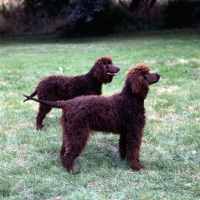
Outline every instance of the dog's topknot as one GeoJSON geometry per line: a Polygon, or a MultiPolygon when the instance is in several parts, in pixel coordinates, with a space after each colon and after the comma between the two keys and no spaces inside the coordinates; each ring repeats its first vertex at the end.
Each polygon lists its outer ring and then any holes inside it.
{"type": "Polygon", "coordinates": [[[130,75],[136,72],[137,71],[139,71],[141,75],[146,74],[150,71],[149,67],[146,65],[142,63],[139,63],[137,64],[132,68],[126,72],[126,76],[130,75]]]}
{"type": "Polygon", "coordinates": [[[100,57],[100,58],[96,60],[95,64],[99,64],[100,65],[106,63],[112,63],[112,59],[110,57],[106,56],[104,57],[100,57]]]}

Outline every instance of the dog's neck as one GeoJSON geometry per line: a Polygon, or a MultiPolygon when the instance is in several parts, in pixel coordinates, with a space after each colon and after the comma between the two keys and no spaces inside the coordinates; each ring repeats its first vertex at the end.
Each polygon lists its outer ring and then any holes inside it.
{"type": "Polygon", "coordinates": [[[125,84],[120,94],[129,98],[134,97],[132,98],[137,98],[143,101],[144,101],[148,93],[149,88],[142,88],[145,90],[141,91],[144,93],[142,94],[134,92],[133,91],[130,84],[128,80],[126,80],[125,84]]]}

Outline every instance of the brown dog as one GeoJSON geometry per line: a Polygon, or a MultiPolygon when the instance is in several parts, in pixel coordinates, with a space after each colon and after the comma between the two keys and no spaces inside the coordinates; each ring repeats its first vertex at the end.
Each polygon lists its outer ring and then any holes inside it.
{"type": "MultiPolygon", "coordinates": [[[[45,78],[37,84],[36,90],[29,96],[33,97],[37,95],[39,99],[51,101],[64,100],[72,99],[72,98],[83,95],[100,95],[102,92],[102,83],[111,83],[113,76],[117,75],[117,73],[120,69],[113,64],[111,57],[101,57],[95,62],[93,66],[87,74],[78,76],[71,77],[54,75],[45,78]]],[[[36,126],[37,130],[42,130],[43,126],[42,122],[46,115],[46,114],[50,112],[53,107],[48,105],[43,104],[39,104],[39,111],[36,118],[36,126]]],[[[27,98],[24,102],[28,100],[27,98]]]]}
{"type": "Polygon", "coordinates": [[[119,146],[119,152],[122,159],[128,158],[127,159],[132,169],[137,170],[144,168],[143,164],[141,164],[139,159],[140,149],[145,122],[145,114],[144,101],[148,93],[149,85],[159,81],[160,75],[156,73],[150,73],[147,65],[139,64],[127,72],[127,77],[124,88],[122,90],[119,94],[115,94],[109,97],[90,95],[92,96],[82,96],[66,101],[52,101],[39,100],[26,96],[28,98],[53,107],[62,108],[62,115],[61,119],[62,129],[62,146],[60,151],[60,155],[63,166],[70,172],[73,172],[74,160],[79,156],[86,145],[88,139],[91,131],[99,131],[116,133],[120,133],[119,146]]]}

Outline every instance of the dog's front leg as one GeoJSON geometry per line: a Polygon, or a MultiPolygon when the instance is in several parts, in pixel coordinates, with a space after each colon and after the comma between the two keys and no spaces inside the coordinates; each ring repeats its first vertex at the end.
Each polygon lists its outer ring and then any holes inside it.
{"type": "Polygon", "coordinates": [[[136,134],[133,132],[131,133],[127,133],[126,136],[126,151],[127,159],[131,168],[134,170],[140,170],[145,168],[145,166],[141,163],[139,159],[140,153],[140,148],[141,144],[142,134],[136,134]]]}

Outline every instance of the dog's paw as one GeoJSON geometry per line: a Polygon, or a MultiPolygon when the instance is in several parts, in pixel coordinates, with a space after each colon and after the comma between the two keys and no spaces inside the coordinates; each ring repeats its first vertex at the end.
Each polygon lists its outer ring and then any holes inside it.
{"type": "Polygon", "coordinates": [[[146,168],[144,165],[139,162],[135,163],[131,163],[130,166],[133,170],[138,171],[146,168]]]}
{"type": "Polygon", "coordinates": [[[76,175],[81,173],[80,172],[76,171],[73,169],[68,170],[67,168],[67,172],[70,174],[76,175]]]}
{"type": "Polygon", "coordinates": [[[43,129],[44,125],[38,124],[36,126],[37,131],[41,131],[43,129]]]}

